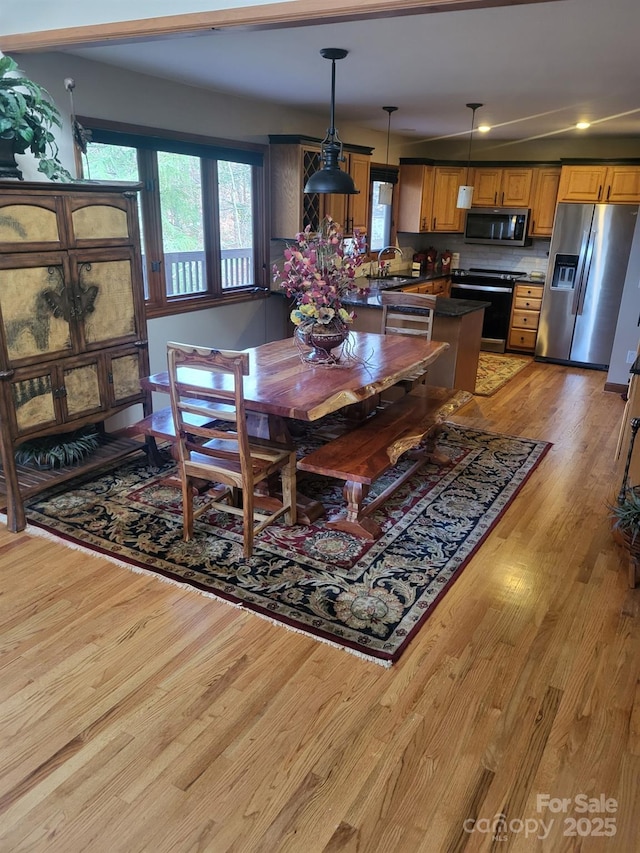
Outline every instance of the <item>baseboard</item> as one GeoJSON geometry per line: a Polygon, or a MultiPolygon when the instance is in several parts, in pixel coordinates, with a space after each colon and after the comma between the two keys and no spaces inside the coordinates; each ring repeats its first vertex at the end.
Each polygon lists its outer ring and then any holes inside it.
{"type": "Polygon", "coordinates": [[[628,390],[628,384],[606,383],[605,382],[604,389],[606,391],[620,394],[626,397],[628,390]]]}

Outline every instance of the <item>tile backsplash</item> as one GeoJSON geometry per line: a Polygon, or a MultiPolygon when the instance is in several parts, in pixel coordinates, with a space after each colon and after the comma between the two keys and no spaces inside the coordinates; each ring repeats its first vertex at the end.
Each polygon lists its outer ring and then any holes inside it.
{"type": "Polygon", "coordinates": [[[534,239],[531,246],[523,247],[488,246],[465,243],[462,234],[416,234],[399,232],[398,243],[403,253],[402,261],[404,266],[410,266],[413,253],[422,252],[431,247],[437,248],[438,255],[445,250],[460,253],[460,268],[477,267],[515,271],[527,274],[534,270],[546,272],[550,244],[550,240],[534,239]]]}

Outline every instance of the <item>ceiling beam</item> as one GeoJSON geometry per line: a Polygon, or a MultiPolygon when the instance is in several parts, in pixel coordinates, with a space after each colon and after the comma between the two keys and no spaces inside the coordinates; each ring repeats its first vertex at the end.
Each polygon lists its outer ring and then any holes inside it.
{"type": "Polygon", "coordinates": [[[345,0],[325,0],[320,4],[315,0],[291,0],[287,2],[222,9],[214,11],[183,14],[16,34],[0,35],[0,50],[8,54],[60,50],[67,48],[95,46],[197,35],[220,29],[267,29],[373,18],[379,18],[505,6],[529,5],[549,0],[345,0]]]}

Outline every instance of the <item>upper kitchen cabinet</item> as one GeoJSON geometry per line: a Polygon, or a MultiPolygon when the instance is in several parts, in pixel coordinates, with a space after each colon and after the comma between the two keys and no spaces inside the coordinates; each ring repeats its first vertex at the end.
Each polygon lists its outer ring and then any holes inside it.
{"type": "Polygon", "coordinates": [[[594,165],[562,165],[557,202],[585,202],[640,203],[640,165],[623,165],[592,164],[594,165]]]}
{"type": "Polygon", "coordinates": [[[401,160],[399,174],[399,203],[397,231],[416,233],[430,231],[433,206],[434,166],[422,163],[404,163],[401,160]]]}
{"type": "Polygon", "coordinates": [[[271,214],[271,236],[278,238],[291,238],[308,226],[313,230],[317,230],[323,217],[329,215],[341,225],[345,234],[352,233],[355,228],[366,233],[368,226],[369,172],[372,149],[360,146],[344,145],[345,164],[360,192],[353,196],[314,194],[304,194],[304,187],[309,177],[321,168],[321,140],[312,137],[285,135],[270,135],[271,214]]]}
{"type": "Polygon", "coordinates": [[[535,169],[533,195],[529,232],[531,237],[547,237],[551,236],[556,207],[561,167],[550,167],[540,167],[535,169]]]}
{"type": "Polygon", "coordinates": [[[432,232],[462,232],[464,220],[462,209],[457,208],[457,198],[459,186],[464,183],[466,172],[465,167],[449,166],[436,166],[434,170],[433,187],[432,232]]]}
{"type": "Polygon", "coordinates": [[[473,206],[479,206],[522,207],[526,208],[530,207],[534,171],[530,167],[474,167],[472,178],[473,192],[473,206]]]}
{"type": "Polygon", "coordinates": [[[427,164],[401,160],[399,178],[399,205],[397,230],[411,233],[428,232],[461,232],[463,228],[463,211],[456,207],[458,188],[464,181],[466,173],[465,167],[427,164]]]}
{"type": "Polygon", "coordinates": [[[364,234],[368,231],[369,211],[369,190],[371,155],[354,152],[345,153],[346,162],[345,166],[360,193],[353,195],[341,195],[335,194],[323,196],[324,210],[324,215],[328,215],[343,226],[343,234],[353,234],[356,230],[364,234]]]}

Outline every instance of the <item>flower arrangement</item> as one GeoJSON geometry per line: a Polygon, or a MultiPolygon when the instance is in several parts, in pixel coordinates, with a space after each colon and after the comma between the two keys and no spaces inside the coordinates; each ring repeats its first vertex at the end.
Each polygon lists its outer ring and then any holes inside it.
{"type": "Polygon", "coordinates": [[[273,269],[274,281],[282,287],[287,295],[295,299],[296,305],[290,313],[290,318],[296,327],[315,323],[345,327],[353,321],[354,313],[346,310],[342,304],[343,297],[350,291],[366,296],[368,285],[360,286],[355,272],[362,262],[361,248],[364,240],[359,234],[354,234],[353,249],[347,251],[339,225],[329,216],[322,221],[319,232],[312,232],[310,227],[296,235],[296,244],[286,247],[284,254],[285,261],[281,272],[276,265],[273,269]]]}

